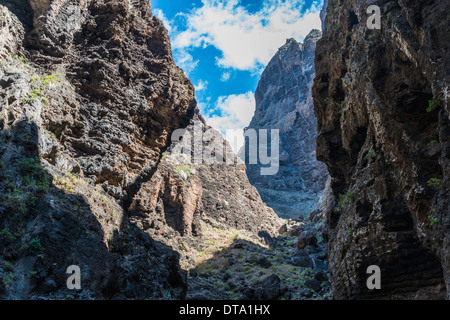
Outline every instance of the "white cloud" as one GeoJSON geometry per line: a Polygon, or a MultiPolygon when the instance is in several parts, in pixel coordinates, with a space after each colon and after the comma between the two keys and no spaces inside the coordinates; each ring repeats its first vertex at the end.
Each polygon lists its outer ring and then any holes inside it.
{"type": "Polygon", "coordinates": [[[312,28],[321,29],[318,3],[301,15],[300,8],[304,0],[266,0],[261,10],[255,13],[250,13],[241,5],[239,0],[203,0],[203,6],[195,9],[184,15],[188,28],[183,31],[179,30],[172,40],[172,45],[175,50],[186,49],[184,50],[212,45],[222,52],[222,56],[218,58],[218,65],[225,68],[229,67],[241,70],[250,70],[261,69],[261,64],[265,66],[276,52],[285,42],[287,38],[294,38],[302,41],[312,28]]]}
{"type": "Polygon", "coordinates": [[[230,139],[235,141],[229,141],[235,152],[237,152],[244,142],[243,133],[243,129],[249,125],[255,110],[255,101],[253,92],[248,92],[244,94],[224,96],[219,97],[214,109],[207,110],[207,106],[203,104],[199,107],[204,112],[204,116],[207,124],[213,127],[220,132],[225,135],[227,131],[234,130],[238,133],[236,139],[230,139]]]}
{"type": "MultiPolygon", "coordinates": [[[[302,14],[301,9],[304,4],[305,0],[264,0],[261,9],[255,13],[248,12],[240,0],[202,0],[202,6],[193,9],[186,13],[178,13],[170,22],[161,10],[155,9],[154,14],[160,18],[168,29],[170,34],[174,59],[188,76],[197,66],[199,61],[194,59],[191,52],[196,48],[205,48],[210,45],[221,51],[216,60],[217,66],[224,69],[216,71],[221,72],[220,81],[225,82],[230,80],[233,69],[246,70],[254,74],[260,74],[279,48],[285,43],[286,39],[291,38],[302,41],[311,29],[321,29],[321,22],[319,16],[321,0],[315,1],[313,6],[302,14]]],[[[234,141],[229,141],[236,152],[244,144],[243,129],[248,126],[254,114],[255,108],[254,96],[252,92],[219,97],[215,104],[208,98],[199,101],[198,106],[208,124],[224,134],[230,130],[235,130],[239,133],[234,141]]],[[[199,81],[195,86],[197,91],[206,90],[208,83],[204,81],[199,81]]]]}
{"type": "Polygon", "coordinates": [[[177,61],[177,64],[186,74],[187,75],[194,70],[197,66],[199,62],[198,60],[194,60],[193,56],[189,53],[187,51],[181,50],[177,50],[173,52],[174,59],[177,61]]]}
{"type": "Polygon", "coordinates": [[[207,81],[203,81],[201,80],[194,86],[196,91],[200,91],[205,90],[207,89],[208,83],[207,81]]]}
{"type": "Polygon", "coordinates": [[[231,73],[229,72],[224,72],[221,76],[220,80],[223,82],[227,82],[230,78],[231,77],[231,73]]]}

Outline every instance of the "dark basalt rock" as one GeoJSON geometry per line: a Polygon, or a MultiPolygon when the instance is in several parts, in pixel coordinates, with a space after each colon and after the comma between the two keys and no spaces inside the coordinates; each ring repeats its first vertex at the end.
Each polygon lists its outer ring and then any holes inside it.
{"type": "Polygon", "coordinates": [[[315,291],[316,292],[320,292],[321,288],[322,289],[321,285],[319,281],[315,279],[309,279],[305,281],[305,285],[309,288],[315,291]]]}
{"type": "Polygon", "coordinates": [[[368,30],[366,23],[368,2],[342,0],[328,2],[323,37],[317,44],[315,65],[317,74],[313,89],[315,111],[318,121],[317,158],[326,163],[332,179],[331,184],[335,198],[335,207],[326,212],[329,231],[329,263],[332,285],[332,296],[336,299],[373,299],[377,298],[420,299],[450,298],[450,241],[449,191],[450,155],[450,116],[446,94],[450,79],[449,18],[447,13],[450,9],[449,1],[371,1],[370,5],[378,5],[381,9],[381,30],[368,30]],[[368,290],[366,283],[368,277],[366,270],[369,265],[377,265],[381,268],[382,290],[368,290]]]}
{"type": "Polygon", "coordinates": [[[298,238],[297,247],[300,249],[304,249],[308,246],[316,246],[317,244],[317,239],[314,233],[310,231],[303,231],[299,234],[298,238]]]}
{"type": "Polygon", "coordinates": [[[308,252],[307,254],[304,250],[300,250],[296,252],[296,253],[291,259],[291,264],[298,267],[309,268],[313,268],[314,264],[313,265],[313,260],[309,257],[308,252]]]}
{"type": "Polygon", "coordinates": [[[263,257],[257,261],[257,264],[264,268],[268,268],[272,266],[272,263],[266,258],[268,257],[263,257]]]}
{"type": "Polygon", "coordinates": [[[280,278],[276,275],[272,274],[268,276],[261,280],[261,283],[259,287],[255,289],[254,298],[258,300],[274,300],[278,298],[280,296],[281,292],[281,282],[280,278]]]}

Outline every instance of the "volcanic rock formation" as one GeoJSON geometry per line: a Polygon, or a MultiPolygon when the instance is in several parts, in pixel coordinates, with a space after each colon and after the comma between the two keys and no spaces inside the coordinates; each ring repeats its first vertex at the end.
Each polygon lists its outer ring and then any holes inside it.
{"type": "Polygon", "coordinates": [[[317,142],[317,158],[327,164],[336,205],[326,214],[330,230],[329,260],[332,283],[332,295],[335,299],[412,298],[435,299],[449,297],[450,287],[450,199],[449,195],[450,153],[450,114],[448,104],[448,88],[450,84],[450,44],[449,2],[436,0],[424,1],[403,0],[397,1],[369,1],[329,0],[323,36],[317,44],[315,65],[317,74],[313,90],[315,110],[319,126],[319,136],[317,142]],[[381,268],[381,290],[369,290],[366,284],[367,269],[372,264],[381,268]],[[372,13],[366,14],[369,5],[377,5],[381,10],[381,29],[369,29],[366,22],[372,13]]]}
{"type": "Polygon", "coordinates": [[[168,34],[160,20],[153,16],[148,0],[36,0],[22,1],[3,0],[0,8],[0,297],[15,299],[66,298],[106,299],[184,298],[187,289],[186,272],[180,268],[180,260],[192,263],[181,249],[190,245],[188,239],[192,236],[201,245],[201,234],[220,225],[248,231],[254,238],[263,239],[276,235],[280,223],[274,212],[265,206],[245,175],[245,166],[236,162],[225,170],[220,167],[189,168],[162,154],[172,145],[171,136],[176,129],[191,126],[193,121],[201,121],[194,96],[194,88],[181,69],[173,61],[168,34]],[[82,289],[74,292],[66,287],[67,267],[75,264],[81,268],[82,289]]]}
{"type": "Polygon", "coordinates": [[[278,173],[274,175],[262,175],[260,171],[261,164],[255,165],[249,164],[249,150],[247,142],[246,158],[249,179],[257,188],[265,202],[276,211],[278,215],[286,218],[308,214],[317,208],[318,195],[324,189],[328,175],[324,164],[316,160],[317,121],[314,114],[311,90],[315,74],[314,65],[314,55],[316,43],[321,36],[320,30],[312,30],[305,39],[303,44],[289,38],[285,45],[281,47],[268,64],[262,75],[255,93],[256,109],[253,119],[247,129],[267,129],[269,137],[272,129],[278,129],[280,137],[280,165],[278,173]]]}

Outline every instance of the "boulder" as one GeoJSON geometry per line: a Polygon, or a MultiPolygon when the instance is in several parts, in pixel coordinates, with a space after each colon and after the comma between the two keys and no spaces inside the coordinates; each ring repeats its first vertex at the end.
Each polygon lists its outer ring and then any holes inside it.
{"type": "Polygon", "coordinates": [[[312,246],[316,246],[317,244],[317,239],[313,232],[311,231],[302,231],[299,235],[298,237],[297,246],[299,249],[303,249],[310,245],[312,246]]]}

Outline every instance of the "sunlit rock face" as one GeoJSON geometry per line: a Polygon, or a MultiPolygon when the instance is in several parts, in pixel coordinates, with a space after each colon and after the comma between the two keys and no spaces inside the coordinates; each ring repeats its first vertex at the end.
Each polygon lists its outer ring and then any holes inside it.
{"type": "Polygon", "coordinates": [[[317,158],[326,163],[332,179],[331,186],[336,200],[334,208],[326,214],[330,230],[329,261],[333,286],[332,294],[335,299],[373,298],[426,299],[448,298],[450,274],[449,192],[450,154],[450,133],[447,95],[450,77],[449,67],[449,1],[371,1],[330,0],[327,7],[323,38],[317,43],[315,68],[317,74],[313,89],[315,111],[318,121],[317,158]],[[366,284],[368,276],[367,269],[372,264],[381,268],[381,290],[369,290],[366,284]],[[380,8],[381,29],[371,29],[367,27],[369,5],[376,5],[380,8]]]}
{"type": "MultiPolygon", "coordinates": [[[[280,216],[288,218],[308,214],[317,207],[317,198],[320,191],[324,189],[327,177],[326,166],[316,160],[317,121],[313,109],[311,90],[315,74],[314,65],[314,55],[316,43],[321,35],[320,31],[314,29],[305,39],[303,44],[289,38],[285,45],[281,47],[269,63],[262,75],[255,93],[256,105],[255,114],[248,128],[257,130],[267,129],[269,137],[272,129],[279,130],[280,144],[279,158],[280,162],[279,171],[274,175],[261,175],[261,165],[249,165],[249,149],[247,143],[247,162],[249,179],[258,189],[264,201],[276,211],[280,216]]],[[[262,146],[258,145],[258,153],[262,146]]]]}

